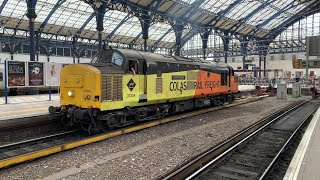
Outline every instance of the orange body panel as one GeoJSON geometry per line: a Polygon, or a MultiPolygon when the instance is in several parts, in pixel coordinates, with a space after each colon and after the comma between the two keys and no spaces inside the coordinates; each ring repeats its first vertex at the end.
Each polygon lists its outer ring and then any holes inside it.
{"type": "MultiPolygon", "coordinates": [[[[238,83],[236,82],[234,82],[234,76],[231,76],[230,81],[231,79],[231,85],[229,89],[229,83],[223,86],[221,84],[221,76],[220,74],[212,73],[200,70],[199,73],[197,81],[195,86],[196,86],[195,96],[196,98],[203,97],[210,95],[211,96],[215,95],[226,94],[237,93],[238,91],[238,83]]],[[[229,77],[226,78],[229,80],[229,77]]]]}

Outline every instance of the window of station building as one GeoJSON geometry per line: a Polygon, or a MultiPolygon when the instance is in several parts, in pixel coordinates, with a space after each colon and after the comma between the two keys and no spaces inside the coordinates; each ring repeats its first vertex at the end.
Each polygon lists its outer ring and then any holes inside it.
{"type": "Polygon", "coordinates": [[[3,74],[4,73],[0,72],[0,80],[2,83],[3,79],[3,74]]]}
{"type": "Polygon", "coordinates": [[[64,50],[63,54],[64,52],[64,56],[66,56],[70,57],[71,55],[71,48],[65,48],[62,50],[64,50]]]}
{"type": "Polygon", "coordinates": [[[15,51],[15,53],[22,54],[20,53],[25,53],[23,50],[22,44],[18,44],[20,45],[16,45],[14,49],[15,51]]]}
{"type": "Polygon", "coordinates": [[[9,45],[2,42],[1,44],[2,48],[1,46],[2,49],[2,52],[10,52],[10,46],[9,45]]]}
{"type": "Polygon", "coordinates": [[[232,61],[233,63],[237,61],[236,60],[235,58],[232,58],[232,61]]]}
{"type": "Polygon", "coordinates": [[[57,47],[57,56],[63,56],[63,48],[59,47],[57,47]]]}
{"type": "Polygon", "coordinates": [[[296,60],[297,59],[296,54],[292,54],[292,60],[296,60]]]}
{"type": "Polygon", "coordinates": [[[254,62],[255,60],[255,58],[253,57],[251,57],[251,62],[254,62]]]}
{"type": "Polygon", "coordinates": [[[21,53],[30,53],[30,45],[26,44],[23,44],[22,47],[23,48],[23,52],[21,53]]]}
{"type": "Polygon", "coordinates": [[[227,85],[227,78],[228,74],[226,73],[222,73],[221,76],[221,86],[223,86],[227,85]]]}
{"type": "Polygon", "coordinates": [[[271,61],[274,61],[274,55],[271,55],[270,58],[271,61]]]}
{"type": "Polygon", "coordinates": [[[122,66],[123,62],[123,59],[121,55],[116,52],[114,52],[112,56],[112,58],[111,62],[114,64],[119,65],[117,66],[122,66]]]}
{"type": "Polygon", "coordinates": [[[285,55],[283,53],[281,56],[281,60],[285,60],[285,55]]]}
{"type": "MultiPolygon", "coordinates": [[[[45,47],[41,46],[40,47],[40,52],[39,53],[43,55],[46,55],[47,53],[47,49],[45,47]]],[[[48,50],[49,50],[49,49],[48,48],[48,50]]]]}

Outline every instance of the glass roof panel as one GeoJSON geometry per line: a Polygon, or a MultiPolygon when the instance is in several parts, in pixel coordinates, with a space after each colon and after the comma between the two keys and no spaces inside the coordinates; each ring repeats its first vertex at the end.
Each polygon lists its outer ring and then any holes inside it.
{"type": "Polygon", "coordinates": [[[175,38],[176,40],[175,35],[174,31],[170,31],[163,39],[162,41],[169,42],[175,42],[175,38]]]}
{"type": "Polygon", "coordinates": [[[226,9],[230,4],[234,2],[234,0],[206,0],[200,7],[200,8],[210,11],[214,13],[217,13],[226,9]]]}
{"type": "Polygon", "coordinates": [[[180,0],[186,3],[191,4],[195,1],[197,0],[180,0]]]}
{"type": "MultiPolygon", "coordinates": [[[[133,17],[128,20],[118,28],[115,32],[115,34],[120,35],[132,37],[135,37],[142,31],[141,24],[138,18],[137,17],[133,17]]],[[[109,28],[108,26],[107,32],[109,32],[113,31],[116,27],[127,14],[122,12],[120,12],[121,13],[117,16],[113,13],[111,14],[109,22],[111,21],[111,24],[109,28]]],[[[106,16],[105,18],[107,18],[106,16]]],[[[106,24],[108,24],[107,22],[106,24]]]]}
{"type": "Polygon", "coordinates": [[[171,29],[171,25],[162,23],[157,23],[153,25],[149,28],[149,35],[151,40],[156,40],[156,41],[164,34],[170,29],[171,29]]]}
{"type": "Polygon", "coordinates": [[[71,27],[76,28],[80,28],[84,23],[93,11],[92,7],[82,1],[76,0],[68,0],[59,7],[51,17],[48,22],[49,24],[53,24],[63,26],[71,27]]]}
{"type": "Polygon", "coordinates": [[[4,7],[4,8],[1,14],[3,16],[11,17],[14,18],[23,19],[27,20],[28,19],[25,15],[27,11],[27,5],[25,1],[16,1],[10,0],[12,1],[8,1],[4,7]]]}
{"type": "Polygon", "coordinates": [[[295,16],[294,12],[298,12],[304,8],[304,5],[299,5],[297,6],[296,6],[285,12],[281,13],[281,15],[280,15],[276,18],[270,21],[264,28],[267,29],[271,29],[279,25],[286,20],[293,16],[295,16]]]}
{"type": "Polygon", "coordinates": [[[250,14],[252,12],[259,7],[262,3],[261,3],[257,1],[256,0],[253,4],[252,1],[246,1],[241,3],[231,10],[227,15],[228,18],[230,18],[238,20],[243,18],[250,14]]]}
{"type": "Polygon", "coordinates": [[[264,22],[264,20],[268,19],[270,17],[274,14],[278,12],[277,11],[271,8],[264,8],[264,9],[252,16],[247,22],[249,24],[255,26],[264,22]]]}
{"type": "Polygon", "coordinates": [[[37,17],[36,20],[38,22],[42,22],[46,19],[50,12],[58,1],[58,0],[39,0],[37,1],[36,10],[37,17]]]}

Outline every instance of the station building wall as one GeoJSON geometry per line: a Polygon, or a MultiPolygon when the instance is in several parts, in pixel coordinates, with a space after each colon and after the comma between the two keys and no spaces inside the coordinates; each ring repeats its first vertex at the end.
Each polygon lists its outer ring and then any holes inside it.
{"type": "MultiPolygon", "coordinates": [[[[289,79],[296,78],[301,78],[306,75],[306,70],[304,69],[293,69],[293,67],[292,60],[297,59],[301,59],[305,60],[306,58],[305,53],[288,53],[284,54],[268,54],[266,58],[267,60],[266,65],[266,69],[282,69],[283,71],[278,73],[270,72],[267,73],[267,77],[270,78],[285,78],[289,79]]],[[[234,68],[235,70],[239,67],[243,68],[242,67],[243,63],[242,57],[229,57],[228,60],[228,64],[234,68]]],[[[253,61],[247,64],[254,64],[259,67],[259,56],[249,56],[245,59],[253,61]]],[[[309,70],[309,75],[312,70],[318,78],[319,75],[320,77],[320,68],[312,68],[310,69],[309,70]]],[[[247,76],[253,76],[253,73],[238,73],[241,74],[247,74],[247,76]]],[[[317,59],[317,57],[311,57],[308,59],[312,60],[317,59]]],[[[264,63],[262,60],[261,66],[264,67],[263,64],[264,63]]],[[[249,66],[249,69],[252,69],[252,66],[249,66]]],[[[260,74],[263,76],[263,73],[260,74]]]]}
{"type": "MultiPolygon", "coordinates": [[[[73,57],[63,56],[49,56],[49,62],[62,63],[70,64],[73,63],[73,57]]],[[[13,60],[18,61],[29,61],[30,59],[30,55],[28,54],[13,54],[13,60]]],[[[0,53],[0,59],[3,60],[11,60],[11,56],[10,53],[2,53],[4,52],[0,53]]],[[[39,62],[48,62],[48,56],[43,55],[39,55],[39,62]]],[[[91,61],[91,58],[80,58],[80,63],[87,63],[91,61]]],[[[78,58],[76,58],[76,62],[78,62],[78,58]]]]}

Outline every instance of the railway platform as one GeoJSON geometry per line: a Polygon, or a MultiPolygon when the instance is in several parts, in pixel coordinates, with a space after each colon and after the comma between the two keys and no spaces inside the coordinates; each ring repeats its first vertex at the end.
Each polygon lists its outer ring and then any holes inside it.
{"type": "MultiPolygon", "coordinates": [[[[52,94],[51,99],[51,101],[49,101],[49,97],[46,93],[46,95],[36,95],[22,96],[18,96],[8,97],[8,104],[5,104],[4,96],[0,98],[0,120],[6,120],[26,117],[49,114],[48,113],[48,107],[51,106],[59,106],[59,94],[52,94]]],[[[249,92],[255,90],[255,86],[251,85],[240,85],[238,89],[242,92],[249,92]]]]}
{"type": "Polygon", "coordinates": [[[293,157],[285,175],[284,180],[314,180],[319,179],[320,175],[319,167],[320,157],[319,155],[320,151],[320,107],[316,112],[313,118],[308,126],[298,147],[293,157]]]}
{"type": "Polygon", "coordinates": [[[59,95],[54,93],[51,97],[51,101],[49,101],[49,96],[47,95],[37,95],[21,96],[17,96],[9,97],[8,100],[8,104],[5,104],[5,102],[4,97],[1,97],[0,102],[0,120],[16,119],[17,118],[28,117],[32,116],[48,114],[48,107],[52,105],[53,106],[58,106],[59,104],[59,95]]]}

